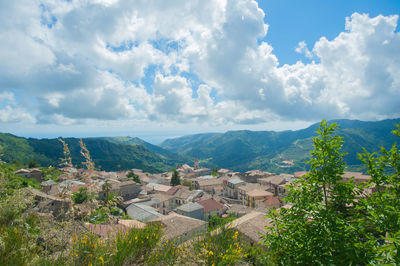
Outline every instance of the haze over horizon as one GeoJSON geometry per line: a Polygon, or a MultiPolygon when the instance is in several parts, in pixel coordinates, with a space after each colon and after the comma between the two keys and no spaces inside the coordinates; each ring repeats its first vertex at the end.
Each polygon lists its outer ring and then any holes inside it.
{"type": "Polygon", "coordinates": [[[198,133],[246,129],[253,130],[283,130],[304,128],[322,119],[356,119],[370,121],[400,117],[400,46],[399,19],[400,1],[371,1],[281,1],[226,0],[214,1],[141,1],[103,0],[81,1],[51,0],[35,1],[0,1],[0,117],[0,131],[26,137],[58,137],[135,136],[156,144],[166,138],[198,133]]]}

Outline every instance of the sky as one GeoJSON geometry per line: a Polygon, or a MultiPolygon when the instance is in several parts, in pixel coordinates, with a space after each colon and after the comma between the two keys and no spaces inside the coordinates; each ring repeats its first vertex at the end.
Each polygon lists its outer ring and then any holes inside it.
{"type": "Polygon", "coordinates": [[[399,26],[400,0],[303,0],[273,0],[269,1],[241,0],[129,0],[28,0],[10,1],[0,0],[0,131],[26,137],[48,138],[55,137],[136,136],[153,143],[159,143],[164,139],[188,134],[234,130],[286,130],[303,128],[322,119],[355,119],[372,121],[400,117],[400,39],[399,26]]]}

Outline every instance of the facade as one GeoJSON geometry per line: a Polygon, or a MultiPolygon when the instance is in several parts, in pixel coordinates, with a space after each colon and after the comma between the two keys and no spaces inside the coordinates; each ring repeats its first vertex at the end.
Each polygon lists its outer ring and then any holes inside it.
{"type": "Polygon", "coordinates": [[[197,203],[190,202],[176,208],[176,213],[189,217],[196,219],[202,220],[204,217],[204,207],[201,205],[197,203]]]}
{"type": "Polygon", "coordinates": [[[244,185],[245,183],[244,181],[239,178],[234,178],[232,179],[226,180],[224,183],[224,196],[235,199],[239,199],[238,187],[244,185]]]}
{"type": "Polygon", "coordinates": [[[204,207],[204,217],[203,219],[207,221],[214,215],[220,216],[224,213],[226,209],[224,205],[214,199],[211,198],[209,199],[197,201],[197,203],[204,207]]]}

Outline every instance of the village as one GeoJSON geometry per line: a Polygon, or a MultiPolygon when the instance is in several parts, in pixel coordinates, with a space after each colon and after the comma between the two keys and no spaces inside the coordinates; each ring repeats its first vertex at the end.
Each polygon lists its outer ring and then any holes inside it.
{"type": "MultiPolygon", "coordinates": [[[[292,182],[303,177],[306,171],[296,172],[289,174],[278,174],[256,170],[244,172],[233,172],[227,169],[213,169],[200,167],[197,158],[193,167],[186,164],[178,166],[175,171],[180,180],[179,185],[171,186],[172,172],[157,174],[146,173],[139,169],[116,172],[108,172],[91,169],[77,169],[71,166],[59,168],[61,172],[57,180],[44,180],[41,169],[18,169],[15,174],[40,181],[41,190],[29,188],[37,202],[35,210],[40,213],[49,213],[58,219],[74,218],[84,222],[84,227],[89,231],[102,237],[108,237],[122,231],[127,231],[131,228],[144,228],[147,223],[158,223],[162,225],[165,239],[178,239],[185,241],[206,231],[209,221],[215,217],[226,218],[233,217],[230,227],[236,230],[251,243],[255,244],[261,242],[261,234],[265,234],[265,227],[270,225],[270,220],[264,217],[270,208],[291,208],[283,200],[287,192],[287,186],[292,182]]],[[[357,184],[367,181],[371,178],[359,172],[345,172],[343,176],[344,180],[354,179],[357,184]]]]}

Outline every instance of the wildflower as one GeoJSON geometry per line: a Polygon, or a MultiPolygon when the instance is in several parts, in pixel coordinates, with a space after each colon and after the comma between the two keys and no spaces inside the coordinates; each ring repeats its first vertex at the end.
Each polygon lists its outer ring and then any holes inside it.
{"type": "Polygon", "coordinates": [[[100,260],[103,265],[104,265],[104,260],[101,255],[98,259],[100,260]]]}
{"type": "Polygon", "coordinates": [[[211,251],[209,251],[209,256],[212,256],[214,253],[211,251]]]}

